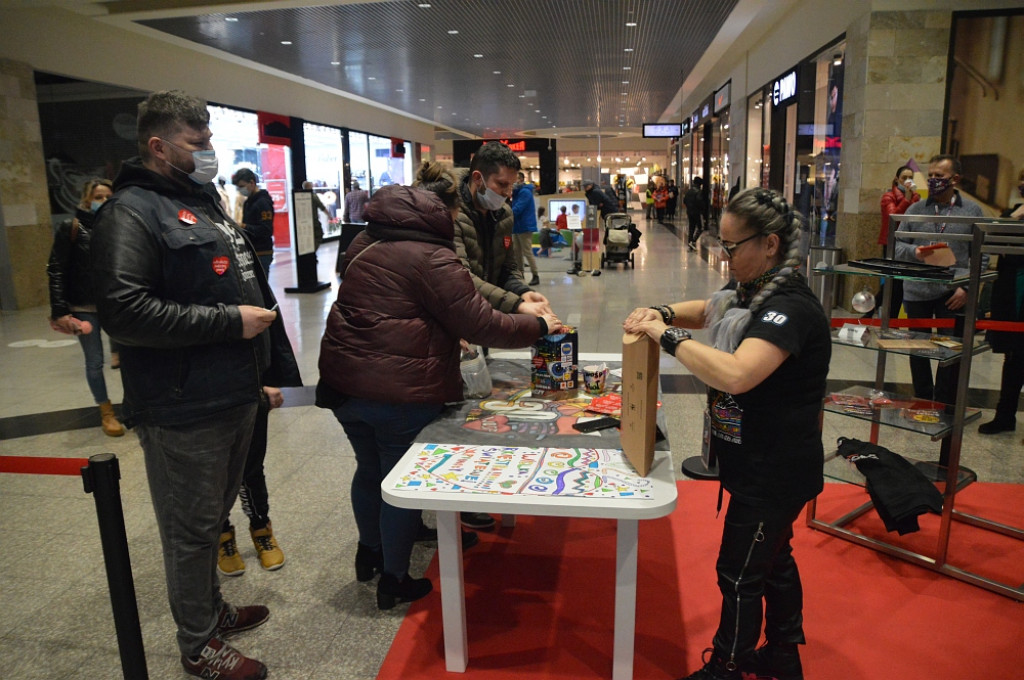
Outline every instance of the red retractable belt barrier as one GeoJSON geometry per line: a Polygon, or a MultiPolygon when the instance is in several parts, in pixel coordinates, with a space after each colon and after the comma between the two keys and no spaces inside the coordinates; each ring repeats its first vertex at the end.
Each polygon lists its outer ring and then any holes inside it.
{"type": "MultiPolygon", "coordinates": [[[[893,328],[955,328],[955,319],[944,318],[940,319],[906,319],[900,318],[890,320],[889,326],[893,328]]],[[[978,320],[975,325],[976,330],[992,330],[1012,332],[1024,332],[1024,322],[1019,322],[984,320],[978,320]]],[[[846,324],[881,327],[881,320],[870,318],[852,318],[836,317],[831,319],[831,326],[836,329],[846,324]]]]}
{"type": "Polygon", "coordinates": [[[32,457],[20,456],[0,456],[0,473],[14,473],[81,476],[82,468],[89,466],[89,459],[82,458],[32,457]]]}

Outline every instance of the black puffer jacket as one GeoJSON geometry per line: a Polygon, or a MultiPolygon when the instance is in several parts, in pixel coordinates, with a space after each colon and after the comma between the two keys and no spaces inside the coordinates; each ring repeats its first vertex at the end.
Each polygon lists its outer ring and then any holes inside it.
{"type": "Polygon", "coordinates": [[[122,377],[125,393],[125,425],[144,422],[166,425],[186,423],[222,410],[259,400],[262,386],[297,386],[302,383],[280,314],[269,330],[250,340],[244,339],[239,304],[274,308],[275,300],[253,250],[235,223],[224,215],[212,186],[185,186],[148,169],[137,158],[125,162],[115,184],[115,195],[100,209],[93,232],[92,258],[98,310],[104,329],[121,344],[122,377]]]}
{"type": "Polygon", "coordinates": [[[76,212],[77,227],[71,219],[65,220],[59,225],[55,234],[47,267],[49,286],[51,318],[60,318],[70,313],[72,307],[83,307],[95,305],[96,300],[91,271],[90,251],[91,231],[94,216],[91,211],[79,209],[76,212]]]}
{"type": "Polygon", "coordinates": [[[494,348],[525,347],[546,332],[546,323],[537,316],[499,313],[477,292],[469,273],[456,255],[453,240],[453,224],[449,211],[434,194],[410,187],[391,185],[379,188],[366,208],[367,229],[349,245],[342,268],[343,282],[329,314],[319,360],[321,381],[343,395],[394,403],[442,403],[462,400],[462,388],[459,361],[459,338],[494,348]]]}

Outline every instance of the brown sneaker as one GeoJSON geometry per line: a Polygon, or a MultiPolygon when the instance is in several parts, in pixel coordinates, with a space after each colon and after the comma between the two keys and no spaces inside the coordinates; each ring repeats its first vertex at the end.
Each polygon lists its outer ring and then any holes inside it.
{"type": "Polygon", "coordinates": [[[218,572],[225,576],[240,576],[244,574],[245,570],[245,565],[244,561],[238,552],[235,536],[235,531],[233,529],[227,532],[223,532],[220,536],[218,552],[218,572]]]}
{"type": "Polygon", "coordinates": [[[238,651],[217,637],[213,637],[206,645],[197,659],[192,660],[182,655],[181,662],[186,672],[191,675],[203,678],[215,678],[219,680],[264,680],[267,676],[267,669],[265,665],[254,659],[247,658],[238,651]]]}
{"type": "Polygon", "coordinates": [[[253,605],[238,607],[225,603],[219,616],[216,633],[219,636],[227,636],[240,632],[252,629],[261,625],[269,619],[270,611],[265,605],[253,605]]]}
{"type": "Polygon", "coordinates": [[[280,569],[285,564],[285,555],[278,545],[274,536],[271,523],[268,522],[267,526],[262,529],[256,530],[250,529],[250,534],[258,555],[262,568],[269,571],[280,569]]]}

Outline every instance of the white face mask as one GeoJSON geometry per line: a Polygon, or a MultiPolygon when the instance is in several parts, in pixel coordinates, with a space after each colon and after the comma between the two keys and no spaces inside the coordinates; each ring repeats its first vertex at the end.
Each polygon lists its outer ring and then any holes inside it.
{"type": "Polygon", "coordinates": [[[248,197],[252,194],[248,187],[239,187],[238,192],[244,197],[248,197]]]}
{"type": "MultiPolygon", "coordinates": [[[[170,166],[186,175],[197,184],[202,185],[211,182],[217,176],[218,168],[218,161],[215,150],[200,150],[191,152],[194,164],[194,170],[190,173],[186,173],[176,166],[167,161],[170,166]]],[[[188,151],[168,140],[162,140],[182,151],[188,151]]]]}
{"type": "Polygon", "coordinates": [[[218,159],[214,150],[192,151],[195,170],[188,175],[191,180],[198,184],[202,185],[211,182],[217,176],[218,170],[218,159]]]}
{"type": "Polygon", "coordinates": [[[490,211],[495,211],[500,209],[505,203],[505,197],[499,193],[495,191],[487,189],[486,184],[482,184],[476,195],[477,200],[482,207],[490,211]]]}

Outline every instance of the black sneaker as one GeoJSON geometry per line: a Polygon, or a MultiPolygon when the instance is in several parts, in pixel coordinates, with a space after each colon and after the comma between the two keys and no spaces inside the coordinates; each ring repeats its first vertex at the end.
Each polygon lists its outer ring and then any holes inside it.
{"type": "Polygon", "coordinates": [[[1016,426],[1016,422],[1015,418],[1011,420],[1002,420],[997,417],[991,421],[979,425],[978,432],[986,435],[993,434],[997,434],[1002,432],[1015,431],[1016,426]]]}
{"type": "Polygon", "coordinates": [[[497,523],[491,515],[485,513],[469,512],[460,512],[461,523],[468,528],[476,530],[487,530],[493,528],[497,523]]]}
{"type": "MultiPolygon", "coordinates": [[[[422,523],[415,538],[415,542],[432,542],[437,540],[437,530],[429,527],[422,523]]],[[[462,530],[461,535],[462,549],[466,550],[473,547],[479,543],[479,537],[475,532],[462,530]]]]}
{"type": "Polygon", "coordinates": [[[742,668],[747,678],[751,676],[757,680],[803,680],[802,666],[797,645],[770,645],[766,644],[755,651],[750,663],[750,668],[742,668]]]}
{"type": "Polygon", "coordinates": [[[703,653],[704,665],[702,668],[680,680],[747,680],[737,668],[729,669],[724,660],[715,652],[713,648],[706,648],[703,653]]]}
{"type": "Polygon", "coordinates": [[[540,280],[539,275],[535,274],[531,279],[528,284],[529,285],[536,285],[540,284],[540,280]]]}

